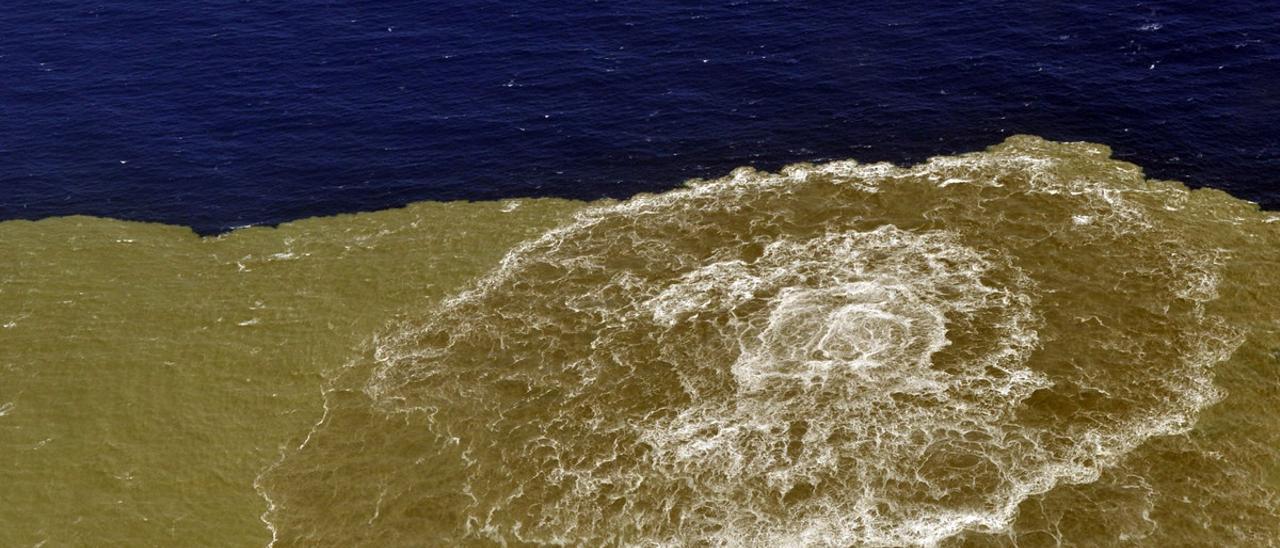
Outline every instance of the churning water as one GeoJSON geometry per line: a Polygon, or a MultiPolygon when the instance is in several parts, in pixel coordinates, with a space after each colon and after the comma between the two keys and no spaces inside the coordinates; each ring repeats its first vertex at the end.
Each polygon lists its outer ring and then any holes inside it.
{"type": "Polygon", "coordinates": [[[1146,180],[1135,166],[1113,161],[1104,146],[1016,137],[985,152],[936,159],[911,167],[849,162],[791,166],[775,174],[742,169],[723,179],[692,182],[684,189],[586,208],[570,222],[513,248],[491,271],[448,299],[411,311],[369,340],[365,353],[340,369],[326,393],[323,419],[258,480],[271,509],[262,518],[285,543],[479,543],[694,545],[851,545],[1166,542],[1198,527],[1201,542],[1266,543],[1276,539],[1277,423],[1260,411],[1275,406],[1277,217],[1217,191],[1193,191],[1174,183],[1146,180]],[[1249,379],[1266,379],[1270,389],[1244,388],[1249,379]]]}

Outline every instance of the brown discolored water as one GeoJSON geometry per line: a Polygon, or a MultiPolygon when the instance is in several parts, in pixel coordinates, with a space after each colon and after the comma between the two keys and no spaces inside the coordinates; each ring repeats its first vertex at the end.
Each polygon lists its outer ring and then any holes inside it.
{"type": "Polygon", "coordinates": [[[511,246],[563,222],[581,204],[559,201],[524,201],[515,209],[504,203],[423,203],[400,209],[295,222],[276,229],[250,227],[216,238],[199,238],[185,228],[79,217],[0,223],[0,401],[0,546],[202,545],[206,546],[264,546],[272,537],[259,518],[267,507],[253,486],[255,477],[278,457],[282,444],[311,427],[322,410],[323,373],[342,365],[371,333],[377,332],[400,311],[422,307],[492,267],[511,246]]]}
{"type": "Polygon", "coordinates": [[[1111,160],[1104,146],[1019,136],[981,153],[936,158],[911,168],[846,162],[792,166],[777,175],[745,170],[668,193],[591,206],[559,201],[415,205],[403,210],[312,220],[202,240],[178,228],[78,218],[0,224],[6,268],[0,271],[0,376],[6,503],[0,513],[5,544],[173,543],[313,545],[1074,545],[1275,544],[1280,535],[1280,344],[1280,217],[1220,192],[1144,179],[1137,166],[1111,160]]]}

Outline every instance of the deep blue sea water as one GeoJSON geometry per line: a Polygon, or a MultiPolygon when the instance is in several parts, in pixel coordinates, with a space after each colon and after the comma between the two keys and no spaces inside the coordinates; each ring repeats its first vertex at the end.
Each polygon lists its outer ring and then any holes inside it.
{"type": "Polygon", "coordinates": [[[0,9],[0,218],[33,218],[78,213],[191,225],[201,233],[330,213],[383,208],[423,199],[482,199],[519,196],[616,197],[677,186],[688,177],[721,175],[739,164],[771,168],[795,161],[846,158],[910,162],[932,155],[982,148],[1016,132],[1111,144],[1119,157],[1141,164],[1154,176],[1219,187],[1272,208],[1280,206],[1280,7],[1272,0],[1137,2],[754,2],[437,2],[15,0],[0,9]]]}

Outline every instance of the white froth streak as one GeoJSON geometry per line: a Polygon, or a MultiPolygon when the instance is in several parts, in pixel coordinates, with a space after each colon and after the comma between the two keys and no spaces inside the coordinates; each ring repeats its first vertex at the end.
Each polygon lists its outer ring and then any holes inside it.
{"type": "MultiPolygon", "coordinates": [[[[271,534],[271,539],[266,546],[272,548],[279,540],[279,529],[271,519],[280,509],[267,490],[263,482],[265,476],[277,469],[287,457],[286,445],[282,444],[278,447],[278,457],[255,477],[252,484],[255,491],[267,503],[267,508],[259,515],[259,519],[271,534]]],[[[320,418],[311,426],[303,440],[293,450],[299,451],[305,448],[319,429],[329,418],[332,412],[328,395],[331,389],[321,387],[321,401],[323,408],[320,418]]]]}

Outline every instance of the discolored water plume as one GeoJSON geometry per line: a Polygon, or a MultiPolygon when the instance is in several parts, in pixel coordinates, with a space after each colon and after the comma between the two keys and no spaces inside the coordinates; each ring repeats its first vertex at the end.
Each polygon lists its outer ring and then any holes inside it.
{"type": "Polygon", "coordinates": [[[493,267],[510,247],[564,222],[583,204],[556,199],[474,203],[419,203],[401,209],[303,220],[275,228],[254,227],[211,238],[199,238],[187,228],[84,217],[0,222],[0,393],[0,546],[76,546],[265,545],[272,537],[259,518],[265,506],[252,483],[261,470],[276,460],[282,442],[313,424],[321,406],[322,372],[341,366],[354,354],[353,348],[406,306],[436,301],[493,267]]]}
{"type": "Polygon", "coordinates": [[[1016,137],[985,152],[936,159],[908,168],[847,162],[791,166],[778,175],[742,169],[727,178],[579,212],[575,221],[511,250],[500,266],[469,289],[384,331],[332,382],[323,419],[259,481],[271,507],[265,516],[282,544],[535,544],[850,545],[1162,542],[1168,539],[1259,543],[1277,538],[1277,424],[1256,410],[1275,407],[1277,230],[1276,217],[1217,191],[1190,191],[1175,183],[1145,180],[1136,166],[1110,160],[1105,146],[1016,137]]]}

